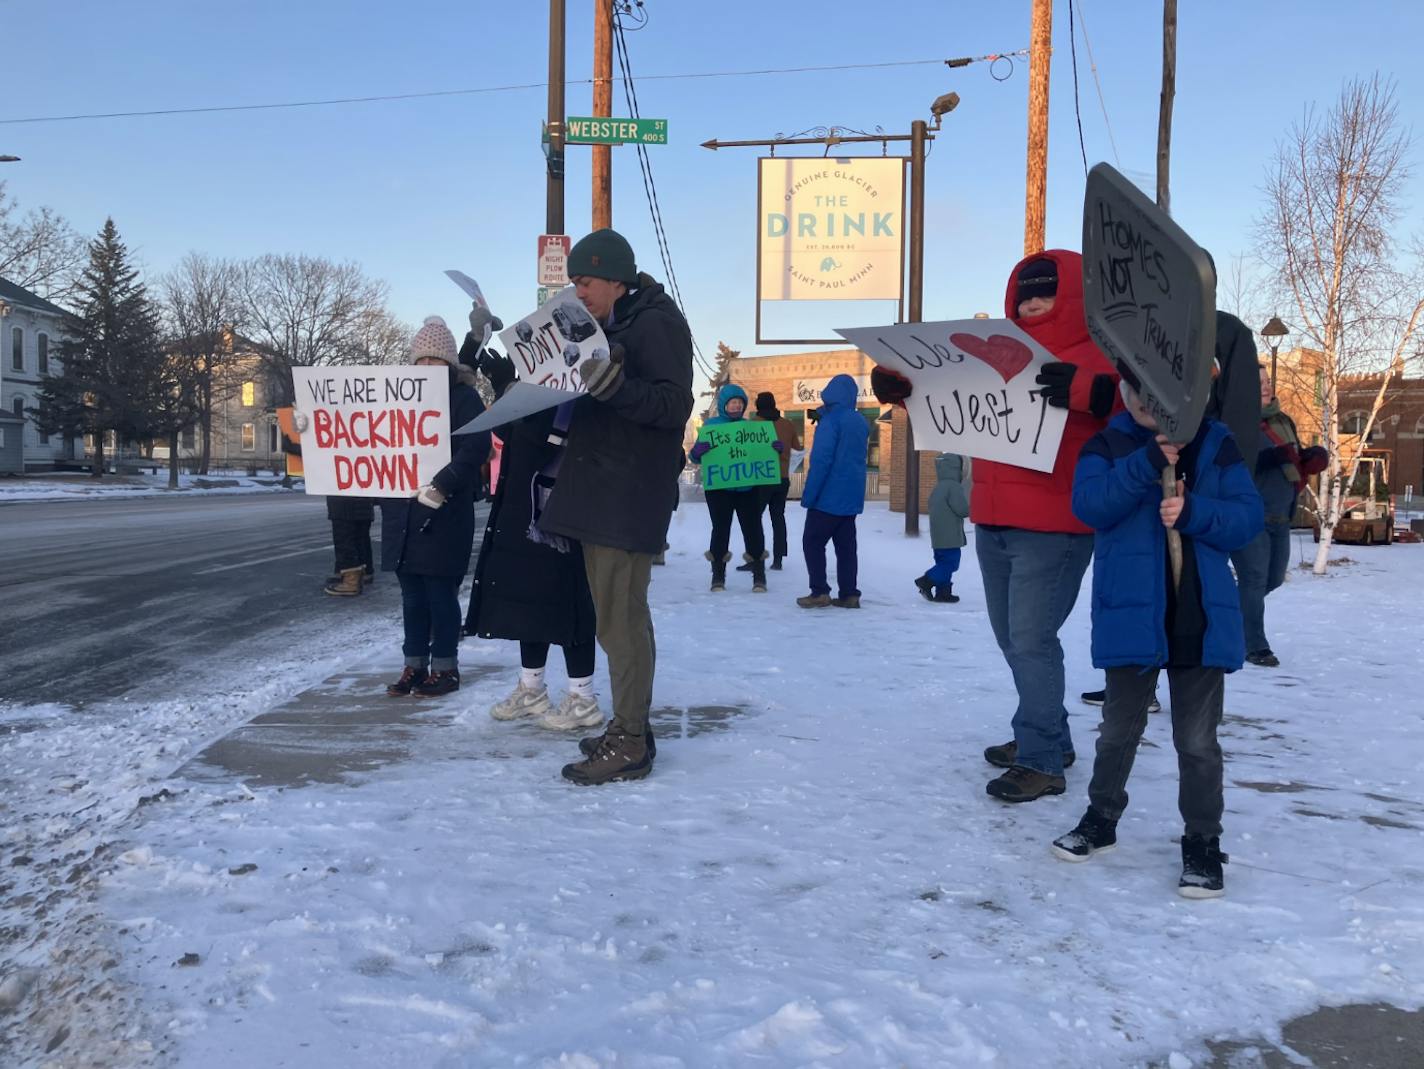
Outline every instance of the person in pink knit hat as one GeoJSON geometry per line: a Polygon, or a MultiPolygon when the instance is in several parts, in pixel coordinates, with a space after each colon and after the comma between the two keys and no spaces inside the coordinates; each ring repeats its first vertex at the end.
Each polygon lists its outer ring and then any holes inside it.
{"type": "MultiPolygon", "coordinates": [[[[391,696],[439,697],[459,689],[458,650],[462,621],[457,592],[469,567],[475,530],[474,499],[482,485],[481,468],[491,449],[488,432],[453,436],[451,459],[413,498],[382,499],[382,570],[395,572],[401,588],[404,630],[402,675],[386,689],[391,696]]],[[[456,429],[476,418],[485,408],[475,387],[474,370],[460,363],[455,339],[441,316],[429,316],[411,340],[409,355],[411,364],[449,368],[450,429],[456,429]]]]}

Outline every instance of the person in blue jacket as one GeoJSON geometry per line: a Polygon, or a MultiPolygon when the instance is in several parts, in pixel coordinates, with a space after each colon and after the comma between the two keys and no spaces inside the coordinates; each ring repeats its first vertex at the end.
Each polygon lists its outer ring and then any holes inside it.
{"type": "Polygon", "coordinates": [[[1078,862],[1116,844],[1116,824],[1128,804],[1126,786],[1161,668],[1167,668],[1173,733],[1179,768],[1179,809],[1185,826],[1179,894],[1193,899],[1222,895],[1223,756],[1216,734],[1223,713],[1224,675],[1243,666],[1245,643],[1239,599],[1229,566],[1229,553],[1249,543],[1264,526],[1263,501],[1226,425],[1206,418],[1189,444],[1175,445],[1162,433],[1126,379],[1121,388],[1127,408],[1084,446],[1076,467],[1072,496],[1073,513],[1094,530],[1091,654],[1095,666],[1106,670],[1107,688],[1087,810],[1077,827],[1052,843],[1056,857],[1078,862]],[[1175,581],[1169,561],[1168,530],[1181,534],[1182,574],[1175,581]],[[1170,465],[1176,469],[1176,495],[1164,497],[1160,476],[1170,465]]]}
{"type": "Polygon", "coordinates": [[[801,540],[810,582],[810,594],[796,599],[802,608],[815,608],[833,605],[844,608],[860,608],[860,592],[857,586],[857,553],[855,519],[863,510],[867,464],[868,425],[856,407],[858,392],[856,380],[843,373],[832,378],[825,387],[809,458],[809,468],[800,503],[808,510],[801,540]],[[825,547],[828,541],[835,543],[838,596],[832,600],[827,579],[825,547]]]}

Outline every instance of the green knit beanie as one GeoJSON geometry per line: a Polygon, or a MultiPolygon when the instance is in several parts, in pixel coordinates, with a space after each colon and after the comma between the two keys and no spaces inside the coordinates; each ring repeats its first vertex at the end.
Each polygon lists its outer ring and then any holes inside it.
{"type": "Polygon", "coordinates": [[[638,277],[633,250],[627,240],[615,230],[604,228],[589,234],[572,246],[567,263],[567,273],[570,279],[582,276],[605,279],[633,285],[638,277]]]}

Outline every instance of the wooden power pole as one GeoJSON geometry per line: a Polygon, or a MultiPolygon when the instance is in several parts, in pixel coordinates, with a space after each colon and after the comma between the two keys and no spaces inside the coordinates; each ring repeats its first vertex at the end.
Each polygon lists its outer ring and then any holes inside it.
{"type": "Polygon", "coordinates": [[[1165,213],[1170,214],[1170,142],[1175,89],[1177,11],[1176,0],[1164,0],[1162,79],[1160,103],[1157,154],[1157,205],[1165,213]]]}
{"type": "Polygon", "coordinates": [[[1052,0],[1033,0],[1030,42],[1030,57],[1025,225],[1024,252],[1026,256],[1042,251],[1045,245],[1049,86],[1052,33],[1052,0]]]}
{"type": "MultiPolygon", "coordinates": [[[[612,52],[613,0],[594,0],[594,46],[592,115],[598,117],[611,117],[612,93],[612,52]]],[[[612,227],[611,186],[611,145],[597,144],[592,147],[592,230],[612,227]]]]}
{"type": "Polygon", "coordinates": [[[550,0],[549,63],[547,118],[548,147],[546,189],[546,234],[564,234],[564,170],[565,42],[565,0],[550,0]]]}

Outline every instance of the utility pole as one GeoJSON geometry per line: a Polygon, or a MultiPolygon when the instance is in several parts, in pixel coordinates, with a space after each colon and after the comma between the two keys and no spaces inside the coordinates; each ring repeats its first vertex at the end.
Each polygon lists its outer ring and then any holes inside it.
{"type": "Polygon", "coordinates": [[[1031,29],[1028,119],[1028,136],[1024,249],[1025,256],[1040,252],[1045,248],[1049,85],[1052,33],[1052,0],[1033,0],[1031,29]]]}
{"type": "Polygon", "coordinates": [[[1160,103],[1157,154],[1157,206],[1170,216],[1170,195],[1169,191],[1171,130],[1175,90],[1177,7],[1176,0],[1164,0],[1162,83],[1160,103]]]}
{"type": "Polygon", "coordinates": [[[565,51],[565,0],[550,0],[550,24],[549,41],[547,185],[546,234],[564,234],[564,167],[565,51]]]}
{"type": "MultiPolygon", "coordinates": [[[[923,310],[924,216],[925,157],[928,125],[924,120],[914,120],[911,125],[908,292],[907,322],[922,322],[923,310]]],[[[905,422],[906,440],[905,496],[905,535],[919,536],[920,516],[919,455],[915,447],[912,427],[908,418],[905,422]]]]}
{"type": "MultiPolygon", "coordinates": [[[[613,0],[594,0],[593,117],[611,117],[612,95],[612,52],[613,0]]],[[[612,227],[611,182],[611,145],[597,144],[592,147],[592,230],[612,227]]]]}

